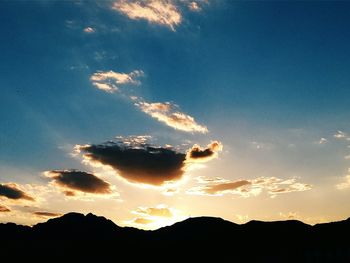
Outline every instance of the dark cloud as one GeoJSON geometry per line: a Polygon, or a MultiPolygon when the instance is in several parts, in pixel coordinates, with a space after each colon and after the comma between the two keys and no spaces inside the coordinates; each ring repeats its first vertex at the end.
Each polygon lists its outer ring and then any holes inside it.
{"type": "MultiPolygon", "coordinates": [[[[87,193],[102,194],[108,194],[112,192],[111,189],[110,184],[101,179],[94,175],[86,172],[75,170],[54,170],[52,171],[45,172],[45,175],[53,180],[58,186],[71,189],[76,190],[87,193]]],[[[68,196],[74,195],[74,192],[65,190],[64,193],[68,196]]]]}
{"type": "Polygon", "coordinates": [[[74,191],[70,191],[66,190],[68,191],[63,191],[63,193],[67,196],[75,196],[76,195],[74,191]]]}
{"type": "Polygon", "coordinates": [[[131,145],[120,143],[110,142],[105,144],[80,146],[80,150],[84,153],[85,160],[89,162],[95,162],[110,166],[118,172],[120,176],[131,182],[155,185],[161,185],[168,181],[180,180],[185,170],[186,154],[178,152],[171,148],[155,147],[145,144],[135,145],[131,145]]]}
{"type": "Polygon", "coordinates": [[[32,213],[35,215],[41,217],[57,217],[63,215],[59,213],[46,212],[44,211],[37,211],[32,213]]]}
{"type": "Polygon", "coordinates": [[[0,213],[5,212],[9,212],[12,211],[8,208],[4,206],[0,205],[0,213]]]}
{"type": "Polygon", "coordinates": [[[25,200],[34,201],[34,198],[33,198],[21,190],[20,189],[19,190],[17,185],[12,183],[7,183],[9,184],[0,184],[0,196],[2,196],[6,197],[10,199],[17,200],[21,200],[21,199],[25,200]]]}
{"type": "Polygon", "coordinates": [[[206,147],[208,148],[202,149],[199,145],[195,145],[188,151],[187,155],[187,159],[190,161],[206,161],[211,159],[217,157],[217,152],[221,151],[223,147],[221,143],[217,141],[213,141],[206,147]]]}

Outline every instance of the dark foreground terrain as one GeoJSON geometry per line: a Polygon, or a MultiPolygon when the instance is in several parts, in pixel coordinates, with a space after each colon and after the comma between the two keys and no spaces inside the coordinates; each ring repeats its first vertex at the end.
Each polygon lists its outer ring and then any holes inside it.
{"type": "Polygon", "coordinates": [[[119,227],[110,220],[90,214],[86,215],[75,213],[69,213],[59,218],[51,219],[44,223],[38,224],[32,227],[16,225],[12,223],[0,224],[0,260],[8,257],[13,260],[21,258],[34,259],[38,261],[80,261],[94,259],[98,262],[139,262],[190,261],[198,262],[203,260],[215,262],[350,262],[350,219],[342,221],[315,225],[311,226],[296,220],[271,222],[250,221],[242,226],[219,218],[207,217],[191,218],[179,223],[153,231],[146,231],[125,227],[119,227]]]}

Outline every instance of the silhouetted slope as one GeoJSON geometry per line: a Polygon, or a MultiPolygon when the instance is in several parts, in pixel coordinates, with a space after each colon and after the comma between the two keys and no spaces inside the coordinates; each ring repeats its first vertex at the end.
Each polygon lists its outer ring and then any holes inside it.
{"type": "Polygon", "coordinates": [[[116,253],[120,256],[128,256],[132,259],[144,260],[175,259],[179,260],[191,258],[228,262],[238,262],[242,261],[251,262],[350,262],[350,244],[349,240],[350,228],[350,219],[342,221],[311,226],[295,220],[271,222],[251,221],[245,224],[239,225],[219,218],[209,217],[190,218],[176,224],[153,231],[147,231],[126,227],[120,227],[103,217],[99,217],[92,214],[84,215],[76,213],[70,213],[61,217],[49,220],[31,227],[8,224],[0,224],[0,248],[10,255],[19,251],[23,251],[32,256],[48,254],[53,255],[57,259],[65,259],[66,255],[80,260],[94,257],[99,259],[108,258],[116,253]]]}

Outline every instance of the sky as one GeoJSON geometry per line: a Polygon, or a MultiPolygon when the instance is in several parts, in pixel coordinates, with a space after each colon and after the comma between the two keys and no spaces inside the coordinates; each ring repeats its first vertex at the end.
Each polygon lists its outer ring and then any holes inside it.
{"type": "Polygon", "coordinates": [[[155,229],[194,216],[216,216],[238,223],[256,220],[266,221],[296,219],[311,224],[349,218],[350,184],[350,72],[350,2],[302,1],[156,0],[62,1],[55,0],[17,1],[0,1],[0,73],[0,222],[13,222],[30,225],[73,211],[105,216],[119,225],[155,229]]]}

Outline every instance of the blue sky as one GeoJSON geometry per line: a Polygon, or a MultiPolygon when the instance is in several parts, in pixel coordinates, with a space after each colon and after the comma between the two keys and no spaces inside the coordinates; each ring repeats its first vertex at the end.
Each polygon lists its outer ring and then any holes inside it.
{"type": "MultiPolygon", "coordinates": [[[[137,1],[1,1],[0,6],[0,29],[2,36],[0,43],[0,121],[0,183],[34,184],[47,185],[47,179],[42,176],[42,172],[58,169],[76,169],[96,173],[95,169],[71,154],[75,145],[98,144],[112,139],[116,136],[151,135],[153,144],[179,146],[184,152],[195,143],[204,147],[212,141],[219,141],[224,149],[204,168],[187,175],[192,181],[198,176],[219,177],[232,181],[265,177],[274,177],[286,180],[293,178],[300,183],[312,185],[312,188],[287,195],[301,195],[306,200],[314,200],[314,195],[326,199],[331,195],[338,201],[350,198],[349,189],[336,186],[346,182],[349,164],[346,158],[350,153],[348,140],[350,111],[348,104],[350,93],[350,33],[349,2],[251,2],[219,0],[197,1],[146,1],[137,8],[168,5],[175,20],[152,20],[148,17],[132,17],[131,4],[137,1]],[[209,132],[184,131],[161,121],[136,103],[169,103],[173,110],[194,118],[197,124],[207,128],[209,132]],[[118,91],[111,93],[97,88],[91,79],[94,73],[110,71],[127,74],[137,71],[143,72],[134,80],[118,84],[118,91]],[[136,102],[130,96],[138,97],[136,102]]],[[[196,213],[202,212],[235,220],[238,213],[243,213],[249,218],[265,217],[274,220],[281,214],[295,213],[301,219],[313,222],[346,216],[341,208],[330,211],[319,209],[309,214],[297,206],[292,206],[290,210],[268,212],[264,215],[252,213],[261,200],[254,199],[249,206],[251,210],[228,214],[209,207],[196,213]]],[[[136,206],[155,206],[157,202],[167,206],[182,206],[172,200],[145,195],[144,200],[154,200],[144,204],[139,200],[128,203],[128,197],[133,200],[133,190],[124,189],[123,182],[116,181],[116,187],[129,210],[136,206]]],[[[71,205],[67,200],[53,206],[47,201],[42,209],[49,209],[61,212],[80,207],[71,205]]],[[[215,201],[225,211],[231,208],[231,196],[222,201],[215,197],[215,201]]],[[[200,201],[181,193],[174,199],[191,198],[194,206],[200,201]]],[[[126,212],[115,213],[115,218],[127,217],[126,212]]],[[[278,197],[282,205],[291,200],[278,197]]]]}

